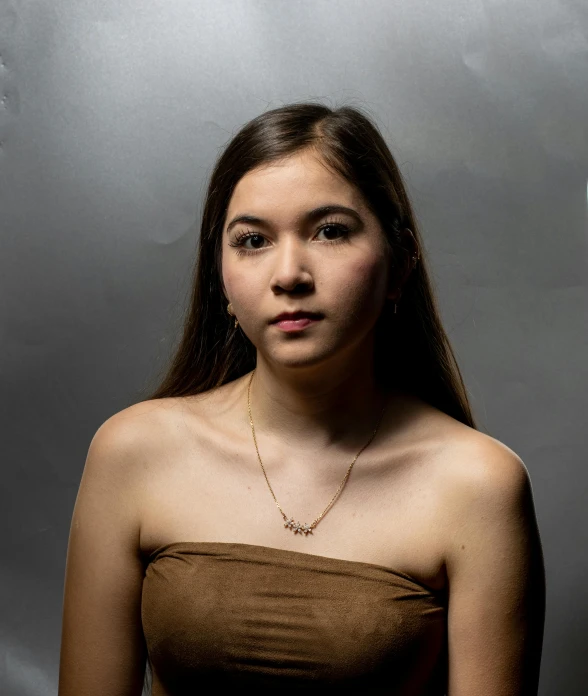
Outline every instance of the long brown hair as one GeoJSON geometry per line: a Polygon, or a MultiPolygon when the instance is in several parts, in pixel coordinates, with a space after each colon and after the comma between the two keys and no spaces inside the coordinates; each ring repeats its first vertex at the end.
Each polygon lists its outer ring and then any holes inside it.
{"type": "Polygon", "coordinates": [[[254,168],[280,159],[306,148],[313,148],[331,168],[360,190],[371,209],[379,220],[389,244],[395,268],[401,269],[407,261],[407,250],[403,245],[402,228],[412,230],[421,258],[404,285],[396,315],[386,305],[376,325],[375,358],[376,378],[384,384],[396,386],[412,393],[461,422],[476,428],[460,370],[442,324],[427,269],[418,224],[399,169],[381,133],[368,116],[357,108],[348,106],[332,109],[320,103],[294,103],[262,113],[242,127],[225,148],[213,170],[206,195],[190,300],[180,341],[165,375],[146,399],[194,395],[231,381],[251,371],[256,365],[256,349],[240,328],[234,330],[233,318],[227,313],[221,273],[222,232],[231,195],[240,179],[254,168]]]}

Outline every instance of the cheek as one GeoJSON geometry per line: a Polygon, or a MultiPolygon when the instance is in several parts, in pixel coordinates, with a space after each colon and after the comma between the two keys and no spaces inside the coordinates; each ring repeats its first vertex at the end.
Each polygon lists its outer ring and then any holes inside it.
{"type": "Polygon", "coordinates": [[[382,257],[371,257],[358,260],[343,266],[330,284],[333,292],[347,310],[354,310],[369,314],[371,309],[376,313],[380,311],[381,305],[385,298],[387,280],[386,269],[386,264],[382,257]]]}
{"type": "Polygon", "coordinates": [[[230,260],[227,261],[223,260],[222,269],[223,282],[228,296],[237,312],[246,312],[259,305],[259,297],[262,293],[261,282],[261,274],[257,273],[244,273],[242,268],[236,268],[237,264],[233,264],[230,260]]]}

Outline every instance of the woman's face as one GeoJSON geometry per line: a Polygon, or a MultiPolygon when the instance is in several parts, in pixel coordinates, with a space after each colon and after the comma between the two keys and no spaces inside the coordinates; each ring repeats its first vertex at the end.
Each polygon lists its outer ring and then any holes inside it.
{"type": "Polygon", "coordinates": [[[386,300],[394,291],[388,287],[388,260],[387,245],[378,219],[372,214],[359,191],[324,165],[313,150],[304,150],[285,159],[250,171],[238,183],[230,201],[223,230],[222,253],[222,274],[226,293],[242,329],[266,360],[284,366],[311,366],[320,364],[337,354],[348,353],[351,358],[365,344],[386,300]],[[317,318],[295,318],[276,323],[275,318],[281,313],[312,312],[317,318]]]}

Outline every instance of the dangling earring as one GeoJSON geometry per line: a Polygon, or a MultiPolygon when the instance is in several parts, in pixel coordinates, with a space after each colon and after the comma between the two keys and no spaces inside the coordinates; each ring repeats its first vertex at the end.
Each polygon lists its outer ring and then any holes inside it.
{"type": "MultiPolygon", "coordinates": [[[[234,316],[235,316],[233,310],[232,305],[230,302],[227,306],[227,311],[229,315],[234,316]]],[[[234,328],[236,329],[237,328],[239,323],[237,319],[235,318],[234,328]]]]}
{"type": "Polygon", "coordinates": [[[398,304],[394,303],[394,314],[398,313],[397,312],[397,305],[398,304]]]}

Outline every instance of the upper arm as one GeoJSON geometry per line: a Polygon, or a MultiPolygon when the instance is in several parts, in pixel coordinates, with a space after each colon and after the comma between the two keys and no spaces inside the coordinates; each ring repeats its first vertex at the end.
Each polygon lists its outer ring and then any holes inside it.
{"type": "Polygon", "coordinates": [[[528,472],[519,457],[502,443],[491,439],[477,449],[470,467],[464,467],[454,483],[451,501],[453,511],[450,545],[446,562],[449,585],[448,630],[449,667],[448,696],[537,696],[545,611],[545,577],[542,551],[528,472]]]}
{"type": "Polygon", "coordinates": [[[137,456],[139,442],[137,420],[117,413],[102,425],[95,434],[89,448],[72,516],[66,563],[59,678],[59,696],[137,696],[142,692],[146,654],[140,614],[143,571],[139,550],[140,526],[137,511],[137,456]]]}

